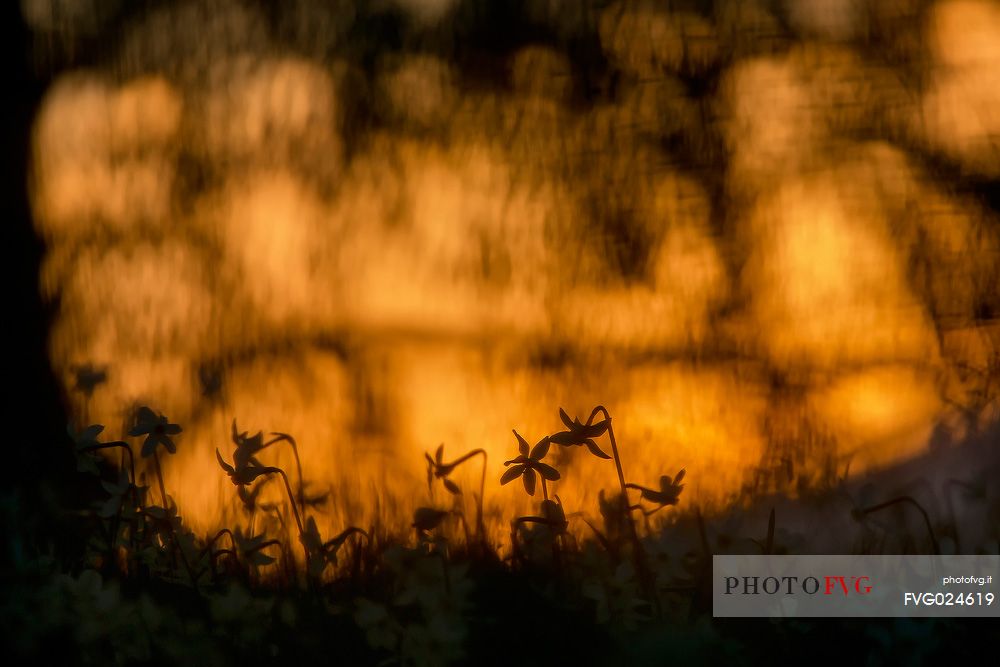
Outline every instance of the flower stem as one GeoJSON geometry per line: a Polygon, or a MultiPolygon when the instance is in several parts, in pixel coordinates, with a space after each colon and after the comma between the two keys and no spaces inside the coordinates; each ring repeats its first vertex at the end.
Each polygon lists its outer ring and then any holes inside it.
{"type": "Polygon", "coordinates": [[[325,550],[338,543],[342,543],[346,538],[352,534],[358,534],[364,536],[370,543],[370,536],[365,530],[351,525],[335,537],[323,543],[322,547],[325,550]]]}
{"type": "MultiPolygon", "coordinates": [[[[287,475],[281,468],[275,467],[270,467],[265,470],[270,474],[279,474],[284,482],[289,500],[299,533],[300,538],[304,533],[304,529],[298,509],[296,505],[295,500],[287,475]]],[[[303,542],[302,546],[308,564],[309,554],[303,542]]],[[[302,543],[301,538],[299,543],[302,543]]]]}
{"type": "Polygon", "coordinates": [[[168,502],[160,464],[157,451],[154,448],[153,455],[154,461],[159,487],[164,509],[168,508],[168,502]]]}
{"type": "Polygon", "coordinates": [[[264,542],[259,545],[247,553],[255,553],[264,549],[270,546],[278,545],[279,546],[283,546],[281,541],[277,539],[272,539],[264,542]]]}
{"type": "Polygon", "coordinates": [[[613,430],[611,416],[603,405],[599,405],[594,408],[586,424],[590,426],[597,414],[602,413],[607,423],[607,431],[611,445],[621,492],[620,500],[621,510],[625,516],[633,546],[635,563],[638,575],[653,603],[655,609],[659,610],[659,601],[655,594],[652,575],[645,560],[644,551],[637,532],[629,503],[626,483],[619,451],[613,430]]]}
{"type": "Polygon", "coordinates": [[[481,453],[483,458],[481,473],[480,493],[477,499],[477,533],[481,542],[485,540],[485,528],[483,520],[483,514],[485,487],[485,481],[488,462],[488,456],[485,450],[479,449],[475,453],[481,453]]]}
{"type": "Polygon", "coordinates": [[[129,466],[132,484],[135,485],[136,481],[134,459],[131,447],[126,443],[122,441],[113,441],[115,442],[99,443],[83,447],[78,450],[80,453],[84,453],[96,451],[104,449],[115,448],[120,448],[127,452],[129,460],[129,466]]]}
{"type": "Polygon", "coordinates": [[[304,482],[301,463],[297,448],[297,443],[291,435],[279,432],[271,432],[276,437],[263,445],[262,449],[282,441],[288,442],[292,449],[296,463],[299,487],[298,500],[304,511],[305,504],[304,497],[304,482]]]}
{"type": "MultiPolygon", "coordinates": [[[[136,484],[136,478],[134,460],[134,456],[131,447],[125,441],[115,441],[104,443],[97,443],[83,447],[78,450],[79,453],[84,453],[97,451],[105,449],[120,448],[128,455],[131,486],[130,491],[132,498],[132,502],[135,509],[141,509],[136,484]]],[[[136,520],[134,516],[130,521],[130,541],[132,542],[133,554],[135,550],[136,530],[136,520]]]]}
{"type": "Polygon", "coordinates": [[[480,493],[477,499],[477,531],[481,540],[485,534],[485,530],[483,522],[483,507],[485,487],[485,480],[488,463],[488,453],[484,450],[480,448],[469,452],[447,465],[454,467],[460,465],[475,456],[482,456],[483,460],[481,474],[480,493]]]}
{"type": "Polygon", "coordinates": [[[216,533],[206,544],[203,548],[200,553],[203,554],[212,552],[217,542],[222,536],[226,535],[228,536],[232,547],[236,547],[236,541],[231,531],[227,528],[223,528],[216,533]]]}
{"type": "Polygon", "coordinates": [[[122,508],[124,504],[124,496],[120,496],[117,508],[111,524],[111,535],[109,541],[109,547],[108,560],[111,565],[117,565],[115,558],[118,534],[120,525],[122,508]]]}
{"type": "Polygon", "coordinates": [[[211,560],[213,567],[218,558],[224,555],[230,555],[234,559],[238,559],[237,551],[233,548],[227,548],[211,552],[211,560]]]}
{"type": "Polygon", "coordinates": [[[217,577],[215,563],[217,556],[228,551],[233,553],[235,558],[235,552],[231,549],[228,550],[212,551],[216,543],[223,535],[228,535],[232,548],[236,545],[235,539],[231,531],[227,528],[223,528],[216,533],[207,543],[200,553],[199,558],[206,553],[209,555],[209,564],[213,580],[217,577]]]}
{"type": "MultiPolygon", "coordinates": [[[[592,424],[594,418],[599,412],[603,414],[608,424],[607,430],[612,450],[622,494],[627,498],[626,485],[622,464],[612,426],[612,419],[606,408],[599,404],[592,412],[587,422],[588,427],[592,424]]],[[[622,502],[627,505],[627,499],[622,502]]]]}

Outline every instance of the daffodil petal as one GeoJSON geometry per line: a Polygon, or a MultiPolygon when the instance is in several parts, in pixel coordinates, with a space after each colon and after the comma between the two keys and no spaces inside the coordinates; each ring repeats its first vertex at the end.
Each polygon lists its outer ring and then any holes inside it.
{"type": "Polygon", "coordinates": [[[539,461],[545,457],[548,452],[550,445],[550,441],[547,436],[537,443],[531,450],[529,457],[534,460],[539,461]]]}
{"type": "Polygon", "coordinates": [[[519,476],[524,471],[525,467],[522,463],[522,465],[515,465],[507,469],[500,479],[500,484],[505,485],[519,476]]]}
{"type": "Polygon", "coordinates": [[[530,450],[530,446],[526,440],[515,430],[512,430],[519,444],[519,453],[523,456],[527,456],[530,450]]]}
{"type": "Polygon", "coordinates": [[[529,495],[533,496],[535,491],[536,481],[536,476],[535,471],[531,468],[526,468],[522,477],[525,490],[529,495]]]}

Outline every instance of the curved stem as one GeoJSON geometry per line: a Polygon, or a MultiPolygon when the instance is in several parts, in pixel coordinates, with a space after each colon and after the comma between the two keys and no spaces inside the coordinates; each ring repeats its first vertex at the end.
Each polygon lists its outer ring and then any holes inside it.
{"type": "MultiPolygon", "coordinates": [[[[286,474],[281,468],[274,467],[270,467],[266,468],[267,474],[279,474],[284,482],[290,503],[292,507],[293,513],[299,533],[300,538],[304,533],[304,529],[290,484],[286,474]]],[[[303,542],[302,547],[308,563],[309,555],[308,550],[303,542]]],[[[301,538],[299,543],[302,543],[301,538]]]]}
{"type": "Polygon", "coordinates": [[[226,555],[230,555],[234,560],[238,560],[238,556],[235,548],[228,548],[226,549],[222,549],[212,552],[211,557],[213,564],[215,563],[220,556],[226,555]]]}
{"type": "Polygon", "coordinates": [[[124,450],[128,453],[131,479],[132,485],[136,484],[134,457],[131,447],[126,443],[122,441],[113,441],[115,442],[99,443],[83,447],[77,450],[80,453],[84,453],[112,448],[120,448],[124,450]]]}
{"type": "Polygon", "coordinates": [[[246,553],[254,553],[260,551],[269,546],[273,546],[275,545],[282,546],[281,540],[276,539],[272,539],[262,543],[253,549],[246,553]]]}
{"type": "Polygon", "coordinates": [[[633,544],[634,557],[638,575],[653,603],[655,609],[659,612],[659,601],[655,594],[652,574],[647,566],[643,548],[636,529],[629,503],[626,483],[619,451],[613,430],[611,416],[603,405],[597,405],[588,419],[587,425],[591,425],[594,418],[598,413],[602,413],[607,423],[607,432],[611,446],[621,491],[621,509],[626,518],[626,522],[629,528],[630,538],[633,544]]]}
{"type": "Polygon", "coordinates": [[[363,535],[370,543],[370,536],[366,531],[358,527],[350,526],[335,537],[322,544],[323,549],[325,550],[334,545],[343,542],[346,538],[352,534],[358,534],[363,535]]]}
{"type": "Polygon", "coordinates": [[[556,526],[560,523],[547,518],[539,516],[523,516],[517,518],[515,521],[515,527],[525,523],[537,523],[552,526],[556,526]]]}
{"type": "Polygon", "coordinates": [[[228,535],[232,547],[236,545],[235,539],[231,531],[227,528],[223,528],[216,533],[208,542],[204,548],[203,552],[211,550],[219,539],[224,535],[228,535]]]}
{"type": "Polygon", "coordinates": [[[484,455],[487,453],[482,449],[476,449],[470,451],[449,463],[443,464],[446,467],[455,467],[478,455],[484,455]]]}
{"type": "Polygon", "coordinates": [[[279,468],[273,469],[280,475],[286,487],[286,491],[288,495],[289,499],[300,535],[305,531],[301,519],[289,481],[285,472],[279,468]]]}
{"type": "MultiPolygon", "coordinates": [[[[131,484],[130,493],[132,497],[132,503],[136,510],[141,509],[136,484],[136,477],[134,461],[134,455],[130,446],[125,441],[113,441],[106,443],[97,443],[93,445],[89,445],[78,449],[78,453],[85,453],[114,448],[119,448],[128,454],[130,480],[131,484]]],[[[130,521],[131,528],[130,533],[130,541],[132,542],[133,554],[135,550],[136,530],[136,521],[134,516],[130,521]]]]}
{"type": "Polygon", "coordinates": [[[207,553],[209,556],[209,566],[214,580],[217,575],[215,567],[216,554],[225,552],[228,550],[221,550],[218,552],[213,551],[214,544],[224,535],[228,535],[231,543],[231,547],[236,547],[235,539],[231,531],[227,528],[223,528],[216,533],[216,535],[211,538],[200,552],[199,558],[203,556],[207,553]]]}
{"type": "MultiPolygon", "coordinates": [[[[644,517],[648,517],[653,514],[664,508],[667,505],[659,505],[650,510],[645,509],[641,504],[637,504],[629,506],[630,511],[638,510],[643,513],[644,517]]],[[[647,522],[647,531],[649,527],[647,522]]]]}
{"type": "Polygon", "coordinates": [[[482,456],[483,460],[481,474],[480,493],[477,502],[477,531],[481,538],[485,532],[483,522],[483,505],[486,473],[488,462],[488,455],[485,450],[478,448],[465,454],[451,462],[443,465],[450,467],[456,467],[476,456],[482,456]]]}
{"type": "Polygon", "coordinates": [[[915,499],[910,496],[900,496],[859,511],[864,515],[879,511],[893,505],[905,503],[910,504],[916,508],[920,513],[923,519],[930,538],[933,550],[935,554],[940,554],[940,550],[929,516],[926,511],[915,499]]]}
{"type": "MultiPolygon", "coordinates": [[[[626,495],[626,484],[622,464],[612,426],[612,419],[605,406],[599,405],[592,412],[587,424],[588,426],[592,424],[592,421],[598,412],[602,413],[608,425],[607,431],[611,445],[617,473],[623,497],[626,495]]],[[[625,500],[623,504],[627,504],[627,500],[625,500]]]]}
{"type": "Polygon", "coordinates": [[[303,508],[303,512],[305,507],[304,496],[304,482],[301,463],[297,448],[297,444],[293,437],[287,434],[279,432],[272,432],[275,438],[263,444],[262,449],[282,441],[288,442],[292,448],[297,468],[297,472],[299,485],[299,492],[298,497],[299,503],[303,508]]]}

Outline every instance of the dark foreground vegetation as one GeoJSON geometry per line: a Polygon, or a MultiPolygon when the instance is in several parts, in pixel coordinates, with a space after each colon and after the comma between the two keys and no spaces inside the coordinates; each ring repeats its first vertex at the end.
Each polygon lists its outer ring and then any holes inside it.
{"type": "MultiPolygon", "coordinates": [[[[712,618],[710,573],[712,553],[807,553],[821,547],[797,529],[806,513],[782,526],[776,516],[793,516],[847,497],[842,525],[857,527],[842,542],[845,551],[874,553],[954,551],[964,529],[959,512],[982,510],[995,523],[998,507],[992,467],[981,479],[948,480],[950,516],[932,517],[913,493],[867,501],[874,492],[870,483],[859,493],[844,480],[793,501],[772,497],[712,518],[682,504],[684,469],[650,487],[625,479],[610,416],[600,405],[584,423],[560,411],[564,428],[532,445],[515,432],[517,449],[499,483],[521,483],[526,493],[541,497],[536,516],[511,517],[510,546],[491,544],[483,525],[482,502],[485,484],[474,491],[475,517],[445,506],[416,509],[410,534],[393,534],[385,528],[345,526],[338,535],[321,535],[298,475],[264,463],[267,447],[297,447],[291,435],[232,432],[232,453],[218,452],[220,473],[228,474],[248,516],[268,508],[286,518],[296,541],[234,525],[213,535],[197,535],[187,528],[158,473],[160,457],[174,453],[180,427],[147,407],[137,411],[129,441],[102,441],[100,425],[71,433],[64,451],[75,455],[77,471],[73,493],[43,493],[28,507],[17,493],[4,495],[8,558],[1,614],[5,650],[20,661],[58,660],[62,664],[253,664],[325,661],[337,664],[737,664],[789,660],[839,645],[865,664],[934,663],[945,657],[973,655],[980,643],[996,633],[995,625],[944,620],[848,619],[781,621],[712,618]],[[594,525],[562,505],[556,492],[561,473],[543,461],[552,447],[574,447],[615,464],[621,490],[601,501],[602,525],[594,525]],[[260,486],[279,482],[286,495],[282,507],[255,507],[260,486]],[[134,470],[145,461],[156,474],[151,489],[134,470]],[[647,518],[664,510],[676,514],[653,530],[647,518]],[[102,450],[120,453],[122,467],[110,466],[102,450]],[[569,527],[578,519],[587,525],[582,532],[569,527]]],[[[479,449],[449,461],[442,448],[427,457],[428,485],[441,485],[458,499],[465,491],[449,477],[457,467],[486,458],[479,449]]],[[[987,541],[962,548],[983,553],[998,548],[987,541]]]]}

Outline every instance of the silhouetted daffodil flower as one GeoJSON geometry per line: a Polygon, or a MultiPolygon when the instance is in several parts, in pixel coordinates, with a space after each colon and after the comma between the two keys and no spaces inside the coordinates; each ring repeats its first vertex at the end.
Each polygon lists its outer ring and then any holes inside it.
{"type": "Polygon", "coordinates": [[[262,552],[262,548],[278,543],[274,540],[267,541],[265,533],[256,536],[244,535],[238,527],[233,534],[235,544],[238,551],[245,561],[255,566],[266,565],[275,562],[276,559],[262,552]]]}
{"type": "Polygon", "coordinates": [[[137,423],[129,431],[129,436],[146,436],[142,446],[141,455],[147,457],[153,455],[157,446],[161,444],[172,454],[176,453],[176,446],[171,437],[181,432],[182,428],[176,424],[170,423],[166,416],[156,413],[148,407],[144,406],[139,409],[137,423]]]}
{"type": "Polygon", "coordinates": [[[457,495],[462,492],[456,483],[448,478],[458,465],[455,462],[447,464],[443,462],[444,446],[442,443],[437,449],[433,459],[429,454],[425,452],[425,457],[428,463],[428,487],[430,487],[434,478],[441,479],[444,486],[451,493],[457,495]]]}
{"type": "Polygon", "coordinates": [[[569,430],[559,432],[550,436],[551,442],[561,446],[586,446],[592,454],[603,459],[610,459],[611,457],[600,449],[594,439],[604,434],[608,428],[607,420],[603,420],[595,424],[587,424],[581,423],[578,418],[573,421],[561,407],[559,411],[561,419],[569,430]]]}
{"type": "Polygon", "coordinates": [[[271,473],[276,471],[276,469],[252,463],[241,466],[233,466],[226,462],[217,448],[216,451],[218,461],[220,465],[229,476],[232,482],[238,486],[244,486],[253,483],[259,476],[271,473]]]}
{"type": "Polygon", "coordinates": [[[685,476],[685,469],[681,469],[673,479],[668,475],[664,475],[660,477],[660,488],[658,491],[634,484],[626,484],[627,487],[639,490],[643,499],[658,505],[657,509],[671,505],[676,505],[679,500],[679,496],[684,486],[681,482],[685,476]]]}
{"type": "Polygon", "coordinates": [[[563,533],[569,525],[563,508],[560,501],[547,500],[543,500],[541,506],[541,513],[543,517],[556,533],[563,533]]]}
{"type": "Polygon", "coordinates": [[[235,419],[231,427],[231,436],[236,448],[233,457],[234,465],[228,464],[222,457],[218,449],[216,451],[219,464],[227,473],[235,485],[242,486],[250,484],[260,476],[278,471],[278,469],[262,465],[255,457],[265,446],[262,431],[250,437],[247,432],[238,432],[235,419]]]}
{"type": "Polygon", "coordinates": [[[519,443],[519,456],[514,459],[504,462],[504,466],[510,466],[500,479],[501,486],[506,484],[521,476],[526,492],[530,495],[534,495],[536,483],[536,472],[546,480],[553,481],[560,479],[560,473],[554,468],[540,461],[548,454],[550,443],[550,438],[546,437],[539,441],[534,447],[530,447],[527,441],[515,431],[513,432],[519,443]]]}
{"type": "Polygon", "coordinates": [[[308,517],[304,531],[300,536],[300,540],[309,554],[309,570],[310,574],[317,577],[321,575],[328,564],[336,566],[338,560],[337,555],[340,549],[351,535],[358,534],[368,537],[368,533],[359,528],[351,527],[346,529],[332,539],[324,541],[320,534],[314,517],[308,517]]]}
{"type": "Polygon", "coordinates": [[[249,436],[247,431],[238,433],[235,418],[231,427],[231,436],[236,448],[234,455],[234,462],[237,468],[245,467],[251,462],[260,465],[254,458],[264,447],[263,433],[259,431],[256,435],[249,436]]]}

